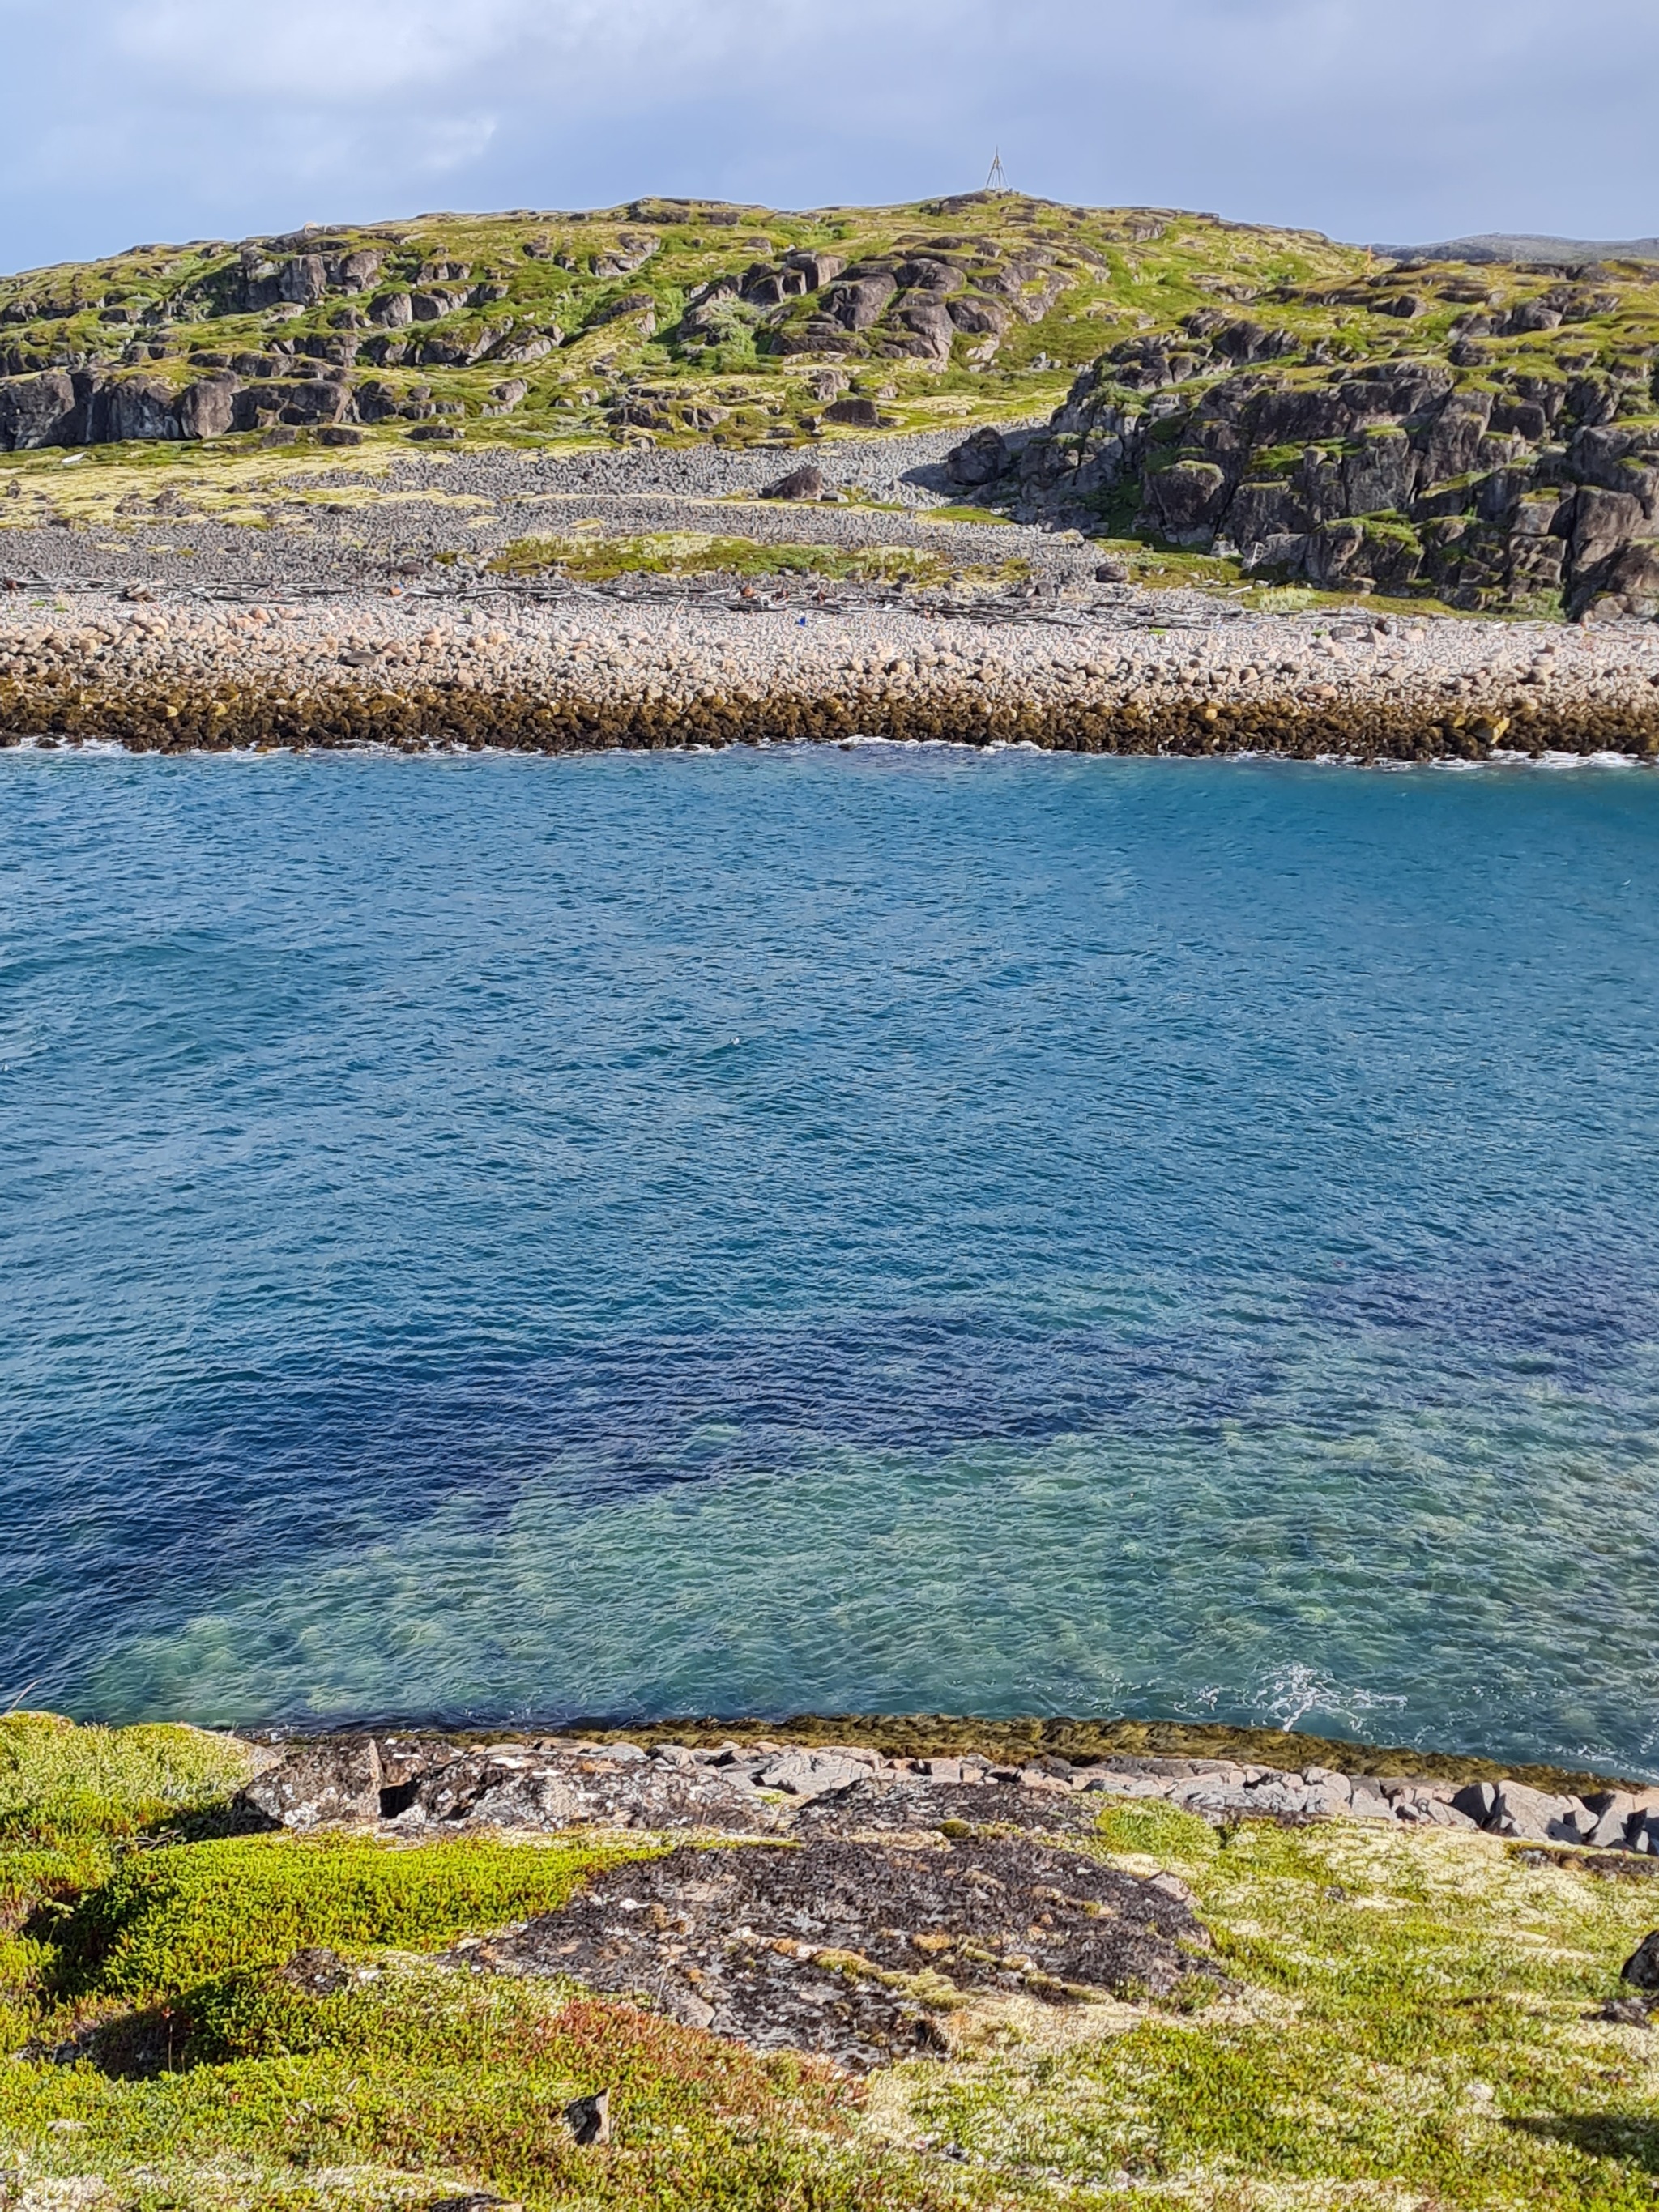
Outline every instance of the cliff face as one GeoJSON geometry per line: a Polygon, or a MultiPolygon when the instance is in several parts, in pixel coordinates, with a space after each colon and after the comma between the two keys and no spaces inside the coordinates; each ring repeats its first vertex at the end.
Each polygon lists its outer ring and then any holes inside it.
{"type": "Polygon", "coordinates": [[[1563,284],[1559,301],[1527,302],[1439,353],[1397,348],[1386,358],[1327,367],[1292,334],[1237,323],[1216,331],[1200,314],[1174,333],[1123,343],[1082,373],[1046,429],[1020,441],[981,429],[946,464],[956,481],[1007,504],[1020,519],[1240,554],[1245,568],[1328,588],[1431,592],[1456,606],[1655,618],[1659,613],[1659,434],[1650,349],[1628,346],[1610,362],[1582,327],[1609,311],[1592,297],[1578,329],[1562,328],[1575,289],[1563,284]]]}

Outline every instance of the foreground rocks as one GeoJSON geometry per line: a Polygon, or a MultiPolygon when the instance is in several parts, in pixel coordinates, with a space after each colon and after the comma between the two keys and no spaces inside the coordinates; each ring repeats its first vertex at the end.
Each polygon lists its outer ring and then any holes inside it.
{"type": "Polygon", "coordinates": [[[948,2046],[940,2023],[955,2000],[974,1992],[1028,1993],[1054,2002],[1079,2002],[1109,1994],[1170,1998],[1189,1973],[1213,1975],[1207,1936],[1176,1883],[1137,1878],[1076,1853],[1024,1838],[977,1836],[903,1844],[818,1836],[792,1850],[679,1850],[600,1877],[571,1904],[493,1943],[470,1947],[471,1963],[485,1971],[574,1977],[599,1990],[651,1994],[676,2018],[764,2049],[804,2049],[859,2069],[948,2046]]]}
{"type": "MultiPolygon", "coordinates": [[[[1207,1933],[1178,1879],[1105,1866],[1085,1844],[1112,1801],[1155,1801],[1224,1827],[1249,1820],[1296,1826],[1336,1820],[1486,1833],[1534,1845],[1629,1854],[1632,1872],[1659,1859],[1659,1789],[1556,1796],[1518,1784],[1349,1776],[1320,1765],[1292,1771],[1224,1759],[1116,1756],[1075,1765],[1051,1754],[1019,1766],[979,1756],[888,1757],[858,1743],[818,1746],[730,1741],[713,1747],[524,1737],[478,1746],[434,1735],[354,1735],[260,1748],[263,1765],[237,1802],[241,1825],[304,1833],[356,1827],[405,1844],[466,1835],[617,1832],[685,1840],[664,1853],[605,1870],[559,1910],[452,1951],[451,1964],[478,1973],[562,1978],[641,1999],[684,2022],[768,2051],[801,2050],[855,2072],[951,2048],[956,2014],[1011,1997],[1054,2008],[1113,2000],[1201,2002],[1224,1987],[1207,1933]]],[[[1625,1965],[1631,1991],[1597,2017],[1645,2027],[1659,1990],[1659,1933],[1625,1965]]]]}
{"type": "Polygon", "coordinates": [[[346,1735],[283,1747],[246,1787],[240,1802],[253,1822],[302,1832],[343,1823],[372,1824],[408,1838],[483,1826],[548,1831],[579,1826],[786,1837],[949,1835],[954,1827],[1066,1834],[1093,1826],[1103,1797],[1158,1800],[1220,1826],[1245,1818],[1295,1824],[1342,1819],[1480,1832],[1514,1840],[1659,1856],[1659,1788],[1554,1796],[1510,1780],[1469,1782],[1344,1774],[1320,1765],[1294,1771],[1220,1759],[1121,1757],[1075,1765],[1054,1757],[1020,1768],[976,1757],[890,1759],[857,1745],[810,1750],[774,1743],[726,1744],[714,1748],[540,1738],[468,1747],[444,1738],[346,1735]]]}

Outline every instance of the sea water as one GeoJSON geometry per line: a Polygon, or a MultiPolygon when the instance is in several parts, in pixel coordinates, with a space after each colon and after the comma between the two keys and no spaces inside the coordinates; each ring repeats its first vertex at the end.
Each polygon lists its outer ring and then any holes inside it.
{"type": "Polygon", "coordinates": [[[1659,1771],[1659,775],[1609,766],[1446,773],[870,747],[632,757],[0,757],[0,1700],[103,1717],[493,1719],[919,1710],[1201,1717],[1659,1771]]]}

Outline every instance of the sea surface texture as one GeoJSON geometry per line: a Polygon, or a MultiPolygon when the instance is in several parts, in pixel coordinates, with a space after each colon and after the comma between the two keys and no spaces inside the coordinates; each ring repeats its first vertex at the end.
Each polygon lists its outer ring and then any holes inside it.
{"type": "Polygon", "coordinates": [[[1607,766],[1393,773],[1262,763],[1097,760],[878,747],[595,759],[143,758],[12,753],[0,765],[0,1700],[109,1717],[517,1719],[895,1709],[1270,1719],[1334,1733],[1659,1771],[1659,775],[1607,766]]]}

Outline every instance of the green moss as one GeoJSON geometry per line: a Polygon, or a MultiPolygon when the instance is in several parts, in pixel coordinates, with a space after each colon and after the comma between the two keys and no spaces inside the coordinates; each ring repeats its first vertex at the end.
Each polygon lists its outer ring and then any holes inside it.
{"type": "Polygon", "coordinates": [[[1534,1867],[1490,1839],[1333,1826],[1292,1832],[1252,1822],[1218,1839],[1158,1808],[1121,1807],[1103,1820],[1103,1844],[1134,1863],[1149,1846],[1192,1886],[1234,1992],[1186,2019],[1151,2019],[1128,2034],[1034,2059],[1014,2054],[957,2071],[911,2069],[908,2117],[1006,2168],[1039,2159],[1060,2185],[1085,2190],[1089,2203],[1185,2206],[1195,2200],[1226,2205],[1395,2203],[1616,2212],[1651,2205],[1659,2140],[1659,2067],[1641,2032],[1584,2027],[1584,2013],[1616,1991],[1619,1965],[1654,1917],[1649,1885],[1599,1882],[1582,1870],[1534,1867]]]}
{"type": "Polygon", "coordinates": [[[201,1810],[226,1796],[246,1778],[252,1763],[246,1747],[234,1741],[185,1727],[156,1725],[121,1729],[81,1726],[49,1714],[14,1713],[0,1717],[0,1837],[27,1837],[40,1840],[127,1835],[201,1810]]]}
{"type": "Polygon", "coordinates": [[[228,1971],[282,1962],[306,1947],[434,1948],[467,1933],[480,1933],[565,1902],[588,1874],[626,1854],[586,1842],[521,1849],[468,1839],[410,1850],[357,1836],[301,1839],[259,1836],[167,1848],[125,1857],[105,1883],[83,1899],[59,1936],[69,1978],[83,1988],[132,2000],[184,1990],[228,1971]]]}

